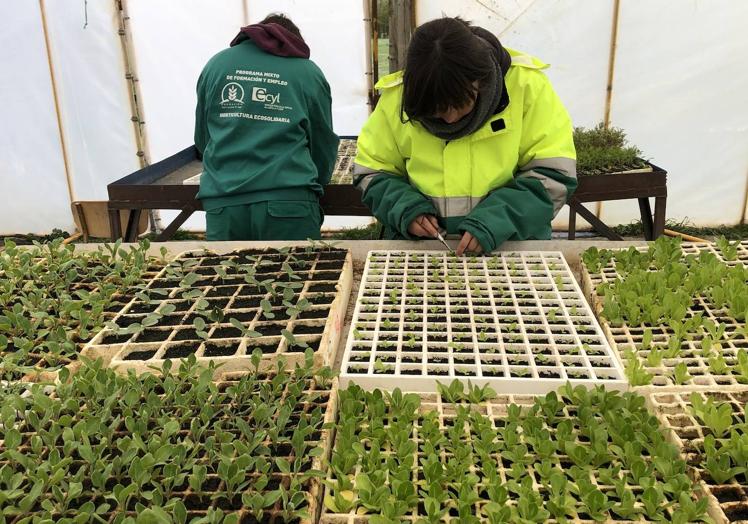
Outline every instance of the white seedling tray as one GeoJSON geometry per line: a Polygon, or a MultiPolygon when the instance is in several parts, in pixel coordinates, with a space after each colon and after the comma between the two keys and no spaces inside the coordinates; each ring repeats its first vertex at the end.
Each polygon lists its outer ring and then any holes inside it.
{"type": "MultiPolygon", "coordinates": [[[[710,390],[726,387],[745,387],[738,377],[729,371],[723,374],[715,374],[710,367],[709,358],[702,353],[700,338],[688,336],[681,342],[681,354],[676,358],[664,358],[659,366],[654,367],[647,365],[648,349],[643,349],[644,325],[632,326],[625,323],[616,327],[602,317],[601,326],[606,337],[618,358],[622,359],[627,350],[635,350],[636,357],[647,372],[653,375],[651,384],[635,387],[638,392],[645,392],[710,390]],[[676,384],[673,378],[675,367],[682,362],[686,365],[689,377],[683,384],[676,384]]],[[[719,354],[731,369],[738,363],[738,353],[748,348],[748,342],[744,336],[735,334],[744,327],[744,323],[735,319],[725,309],[718,309],[704,297],[695,297],[693,305],[688,310],[693,313],[699,312],[717,325],[725,325],[725,334],[711,352],[719,354]]],[[[602,312],[605,300],[597,291],[599,284],[614,282],[623,278],[612,260],[598,272],[592,273],[583,262],[581,280],[584,295],[598,314],[602,312]]],[[[735,260],[727,261],[715,243],[682,243],[681,248],[684,257],[688,255],[698,256],[701,252],[710,252],[725,265],[748,264],[748,241],[743,241],[737,247],[737,256],[735,260]]],[[[666,324],[649,327],[652,334],[652,347],[666,350],[672,331],[666,324]]],[[[639,246],[636,250],[647,251],[649,246],[639,246]]]]}
{"type": "Polygon", "coordinates": [[[560,252],[529,252],[503,253],[488,257],[464,258],[442,251],[371,251],[368,257],[358,295],[342,365],[341,388],[353,383],[367,389],[400,389],[418,392],[434,392],[438,383],[449,383],[456,378],[469,380],[478,385],[489,384],[499,393],[544,394],[568,382],[589,387],[603,385],[608,388],[623,390],[628,387],[621,363],[615,357],[564,258],[560,252]]]}

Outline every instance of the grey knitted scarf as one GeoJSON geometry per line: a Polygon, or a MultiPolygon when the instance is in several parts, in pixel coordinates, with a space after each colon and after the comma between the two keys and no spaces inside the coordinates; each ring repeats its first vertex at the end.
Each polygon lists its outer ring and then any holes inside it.
{"type": "Polygon", "coordinates": [[[476,131],[487,121],[497,108],[501,100],[504,89],[504,75],[511,63],[510,55],[501,45],[498,39],[491,32],[479,27],[471,27],[472,32],[492,49],[493,61],[493,66],[488,76],[480,85],[473,110],[458,121],[451,124],[445,122],[439,118],[427,117],[419,119],[423,126],[432,134],[443,140],[455,140],[471,134],[476,131]]]}

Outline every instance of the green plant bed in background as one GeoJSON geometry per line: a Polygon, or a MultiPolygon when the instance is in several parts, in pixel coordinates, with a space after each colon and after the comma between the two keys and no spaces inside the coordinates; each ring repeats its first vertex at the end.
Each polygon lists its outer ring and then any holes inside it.
{"type": "Polygon", "coordinates": [[[194,358],[183,361],[175,374],[167,363],[158,375],[122,376],[97,364],[83,366],[75,376],[61,371],[62,384],[45,389],[41,384],[0,386],[3,401],[0,422],[0,522],[28,522],[119,522],[312,523],[321,498],[320,469],[329,452],[332,438],[327,426],[333,422],[336,387],[329,369],[312,370],[308,364],[289,371],[281,365],[270,375],[252,372],[213,384],[214,367],[198,370],[194,358]]]}
{"type": "Polygon", "coordinates": [[[579,176],[585,176],[614,173],[647,169],[652,170],[648,163],[641,158],[642,152],[637,148],[627,144],[625,132],[619,128],[605,128],[602,123],[591,129],[579,127],[574,129],[574,141],[577,154],[577,172],[579,176]]]}
{"type": "Polygon", "coordinates": [[[140,286],[160,269],[161,261],[146,255],[149,245],[146,240],[137,246],[125,248],[118,244],[105,245],[92,252],[76,252],[74,246],[61,244],[63,239],[59,238],[47,244],[35,243],[32,248],[18,247],[11,241],[6,241],[0,257],[0,378],[14,380],[54,370],[75,360],[84,344],[91,339],[118,310],[134,296],[140,286]]]}
{"type": "Polygon", "coordinates": [[[643,396],[567,387],[543,397],[505,397],[494,399],[491,390],[470,387],[467,391],[456,381],[436,396],[364,391],[354,385],[340,392],[340,410],[321,523],[326,524],[351,523],[392,524],[411,523],[507,523],[607,521],[686,523],[705,520],[706,500],[694,501],[694,487],[675,446],[665,441],[656,418],[647,412],[643,396]]]}
{"type": "MultiPolygon", "coordinates": [[[[725,225],[715,226],[697,226],[690,222],[688,218],[678,220],[676,219],[668,219],[665,224],[665,228],[675,231],[707,240],[712,240],[722,236],[729,240],[737,240],[748,239],[748,224],[725,225]]],[[[637,220],[627,224],[612,226],[612,229],[618,234],[622,236],[639,237],[643,235],[643,229],[641,221],[637,220]]]]}

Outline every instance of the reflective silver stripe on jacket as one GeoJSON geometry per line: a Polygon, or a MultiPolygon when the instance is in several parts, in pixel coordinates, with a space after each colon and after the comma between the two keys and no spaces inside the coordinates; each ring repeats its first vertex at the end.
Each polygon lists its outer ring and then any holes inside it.
{"type": "Polygon", "coordinates": [[[380,174],[382,172],[354,163],[354,167],[352,175],[353,185],[363,193],[364,193],[376,175],[380,174]]]}
{"type": "Polygon", "coordinates": [[[554,157],[552,158],[545,158],[532,160],[520,168],[520,171],[528,171],[537,167],[541,167],[553,169],[569,177],[573,178],[577,178],[576,165],[576,160],[564,157],[554,157]]]}
{"type": "Polygon", "coordinates": [[[536,159],[523,166],[520,171],[516,176],[518,178],[533,178],[539,180],[550,196],[554,210],[554,218],[566,203],[568,196],[568,191],[566,186],[562,183],[541,173],[533,169],[539,167],[553,169],[570,178],[577,178],[576,169],[576,160],[563,157],[536,159]]]}
{"type": "Polygon", "coordinates": [[[459,217],[468,215],[472,210],[476,206],[486,197],[484,196],[466,196],[444,197],[428,196],[437,210],[439,215],[444,218],[451,217],[459,217]]]}

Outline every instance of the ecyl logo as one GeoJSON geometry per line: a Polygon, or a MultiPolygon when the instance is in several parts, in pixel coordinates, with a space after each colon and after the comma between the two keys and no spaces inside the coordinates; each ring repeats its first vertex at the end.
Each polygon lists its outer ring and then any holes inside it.
{"type": "Polygon", "coordinates": [[[258,102],[275,105],[279,103],[280,93],[275,94],[271,94],[267,92],[265,88],[254,87],[252,91],[252,100],[258,102]]]}

